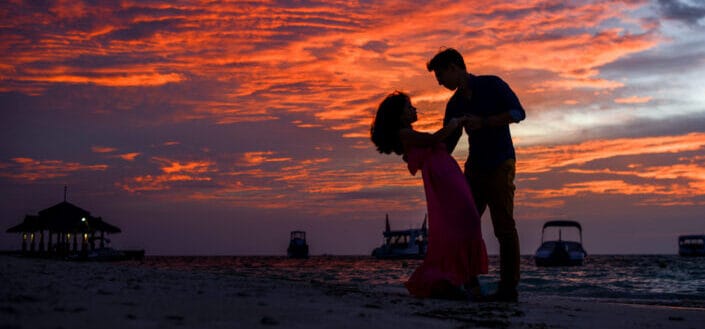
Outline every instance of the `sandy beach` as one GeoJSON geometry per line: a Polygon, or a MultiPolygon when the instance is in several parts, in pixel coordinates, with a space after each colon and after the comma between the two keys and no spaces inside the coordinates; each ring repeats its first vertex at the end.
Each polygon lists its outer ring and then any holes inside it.
{"type": "Polygon", "coordinates": [[[354,286],[333,285],[314,280],[307,282],[258,277],[147,268],[115,263],[81,263],[0,256],[0,328],[269,328],[273,327],[288,328],[700,328],[705,321],[705,308],[616,303],[591,299],[563,298],[522,294],[518,303],[479,303],[439,300],[422,300],[408,296],[402,286],[362,290],[354,286]]]}

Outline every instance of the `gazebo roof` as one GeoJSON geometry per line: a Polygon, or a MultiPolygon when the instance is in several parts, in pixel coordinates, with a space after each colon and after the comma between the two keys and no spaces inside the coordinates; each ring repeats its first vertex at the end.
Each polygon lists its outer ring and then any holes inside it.
{"type": "Polygon", "coordinates": [[[101,217],[92,217],[92,218],[89,223],[89,226],[93,228],[93,230],[98,231],[102,231],[110,233],[121,233],[121,229],[116,226],[115,226],[104,221],[103,221],[101,217]]]}
{"type": "Polygon", "coordinates": [[[41,225],[39,221],[39,216],[30,215],[26,215],[24,219],[21,223],[10,228],[5,231],[8,233],[17,233],[30,232],[37,231],[41,225]]]}
{"type": "Polygon", "coordinates": [[[104,221],[99,217],[91,216],[89,212],[68,202],[64,201],[53,206],[40,211],[38,216],[30,215],[26,215],[23,222],[6,230],[7,233],[12,233],[31,232],[43,230],[48,230],[62,232],[87,232],[102,231],[110,233],[121,233],[119,228],[104,221]]]}
{"type": "Polygon", "coordinates": [[[68,202],[64,201],[53,206],[40,211],[39,212],[39,216],[44,219],[50,220],[49,224],[54,227],[70,226],[77,221],[81,221],[81,219],[90,217],[90,212],[83,209],[68,202]]]}

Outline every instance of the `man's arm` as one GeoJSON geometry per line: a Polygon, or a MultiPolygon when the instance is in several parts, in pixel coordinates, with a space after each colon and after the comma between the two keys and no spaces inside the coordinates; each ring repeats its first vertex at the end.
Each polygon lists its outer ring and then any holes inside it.
{"type": "Polygon", "coordinates": [[[517,123],[525,119],[526,116],[525,111],[518,98],[508,84],[499,78],[497,78],[496,87],[497,92],[507,112],[508,115],[504,115],[505,113],[499,114],[504,117],[497,118],[499,124],[517,123]],[[509,122],[505,121],[509,120],[509,122]]]}
{"type": "Polygon", "coordinates": [[[510,124],[510,123],[517,122],[510,112],[504,112],[499,114],[485,117],[474,115],[469,115],[466,121],[466,127],[469,129],[475,129],[497,127],[510,124]]]}
{"type": "Polygon", "coordinates": [[[500,101],[501,106],[504,111],[497,114],[484,117],[473,115],[468,118],[466,122],[466,127],[470,129],[477,129],[490,127],[497,127],[507,125],[511,123],[517,123],[525,119],[526,114],[516,95],[504,81],[497,77],[494,83],[495,97],[497,97],[500,101]]]}

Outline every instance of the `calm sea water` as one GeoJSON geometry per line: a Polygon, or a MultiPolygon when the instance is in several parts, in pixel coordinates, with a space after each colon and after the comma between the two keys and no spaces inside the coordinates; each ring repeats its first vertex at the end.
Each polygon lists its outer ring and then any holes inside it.
{"type": "MultiPolygon", "coordinates": [[[[535,295],[552,295],[583,298],[616,299],[627,301],[660,303],[705,307],[705,258],[686,258],[673,255],[608,255],[594,255],[589,257],[584,266],[544,268],[535,266],[532,257],[522,257],[522,276],[519,289],[522,294],[535,295]]],[[[421,262],[420,260],[378,260],[368,256],[315,256],[305,260],[289,259],[285,257],[228,257],[224,256],[202,257],[188,257],[154,256],[145,258],[140,266],[193,271],[206,271],[215,273],[303,281],[314,281],[333,284],[356,285],[361,289],[398,288],[403,289],[403,283],[421,262]]],[[[490,256],[490,274],[480,277],[484,290],[493,291],[498,277],[498,257],[490,256]]]]}

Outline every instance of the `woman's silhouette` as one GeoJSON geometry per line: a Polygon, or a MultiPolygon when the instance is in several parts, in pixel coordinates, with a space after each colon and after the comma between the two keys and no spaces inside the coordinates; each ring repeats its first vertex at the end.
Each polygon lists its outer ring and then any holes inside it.
{"type": "Polygon", "coordinates": [[[471,296],[480,297],[477,275],[487,273],[487,255],[481,231],[480,217],[475,207],[470,189],[457,162],[450,155],[441,141],[463,124],[465,119],[456,118],[443,128],[432,134],[415,131],[411,124],[417,120],[416,111],[407,95],[400,92],[394,92],[385,98],[379,107],[371,131],[371,138],[379,152],[386,154],[394,153],[402,155],[412,175],[420,169],[422,173],[429,217],[429,233],[427,254],[421,266],[416,269],[405,285],[412,295],[420,297],[467,298],[461,287],[467,288],[471,296]]]}

